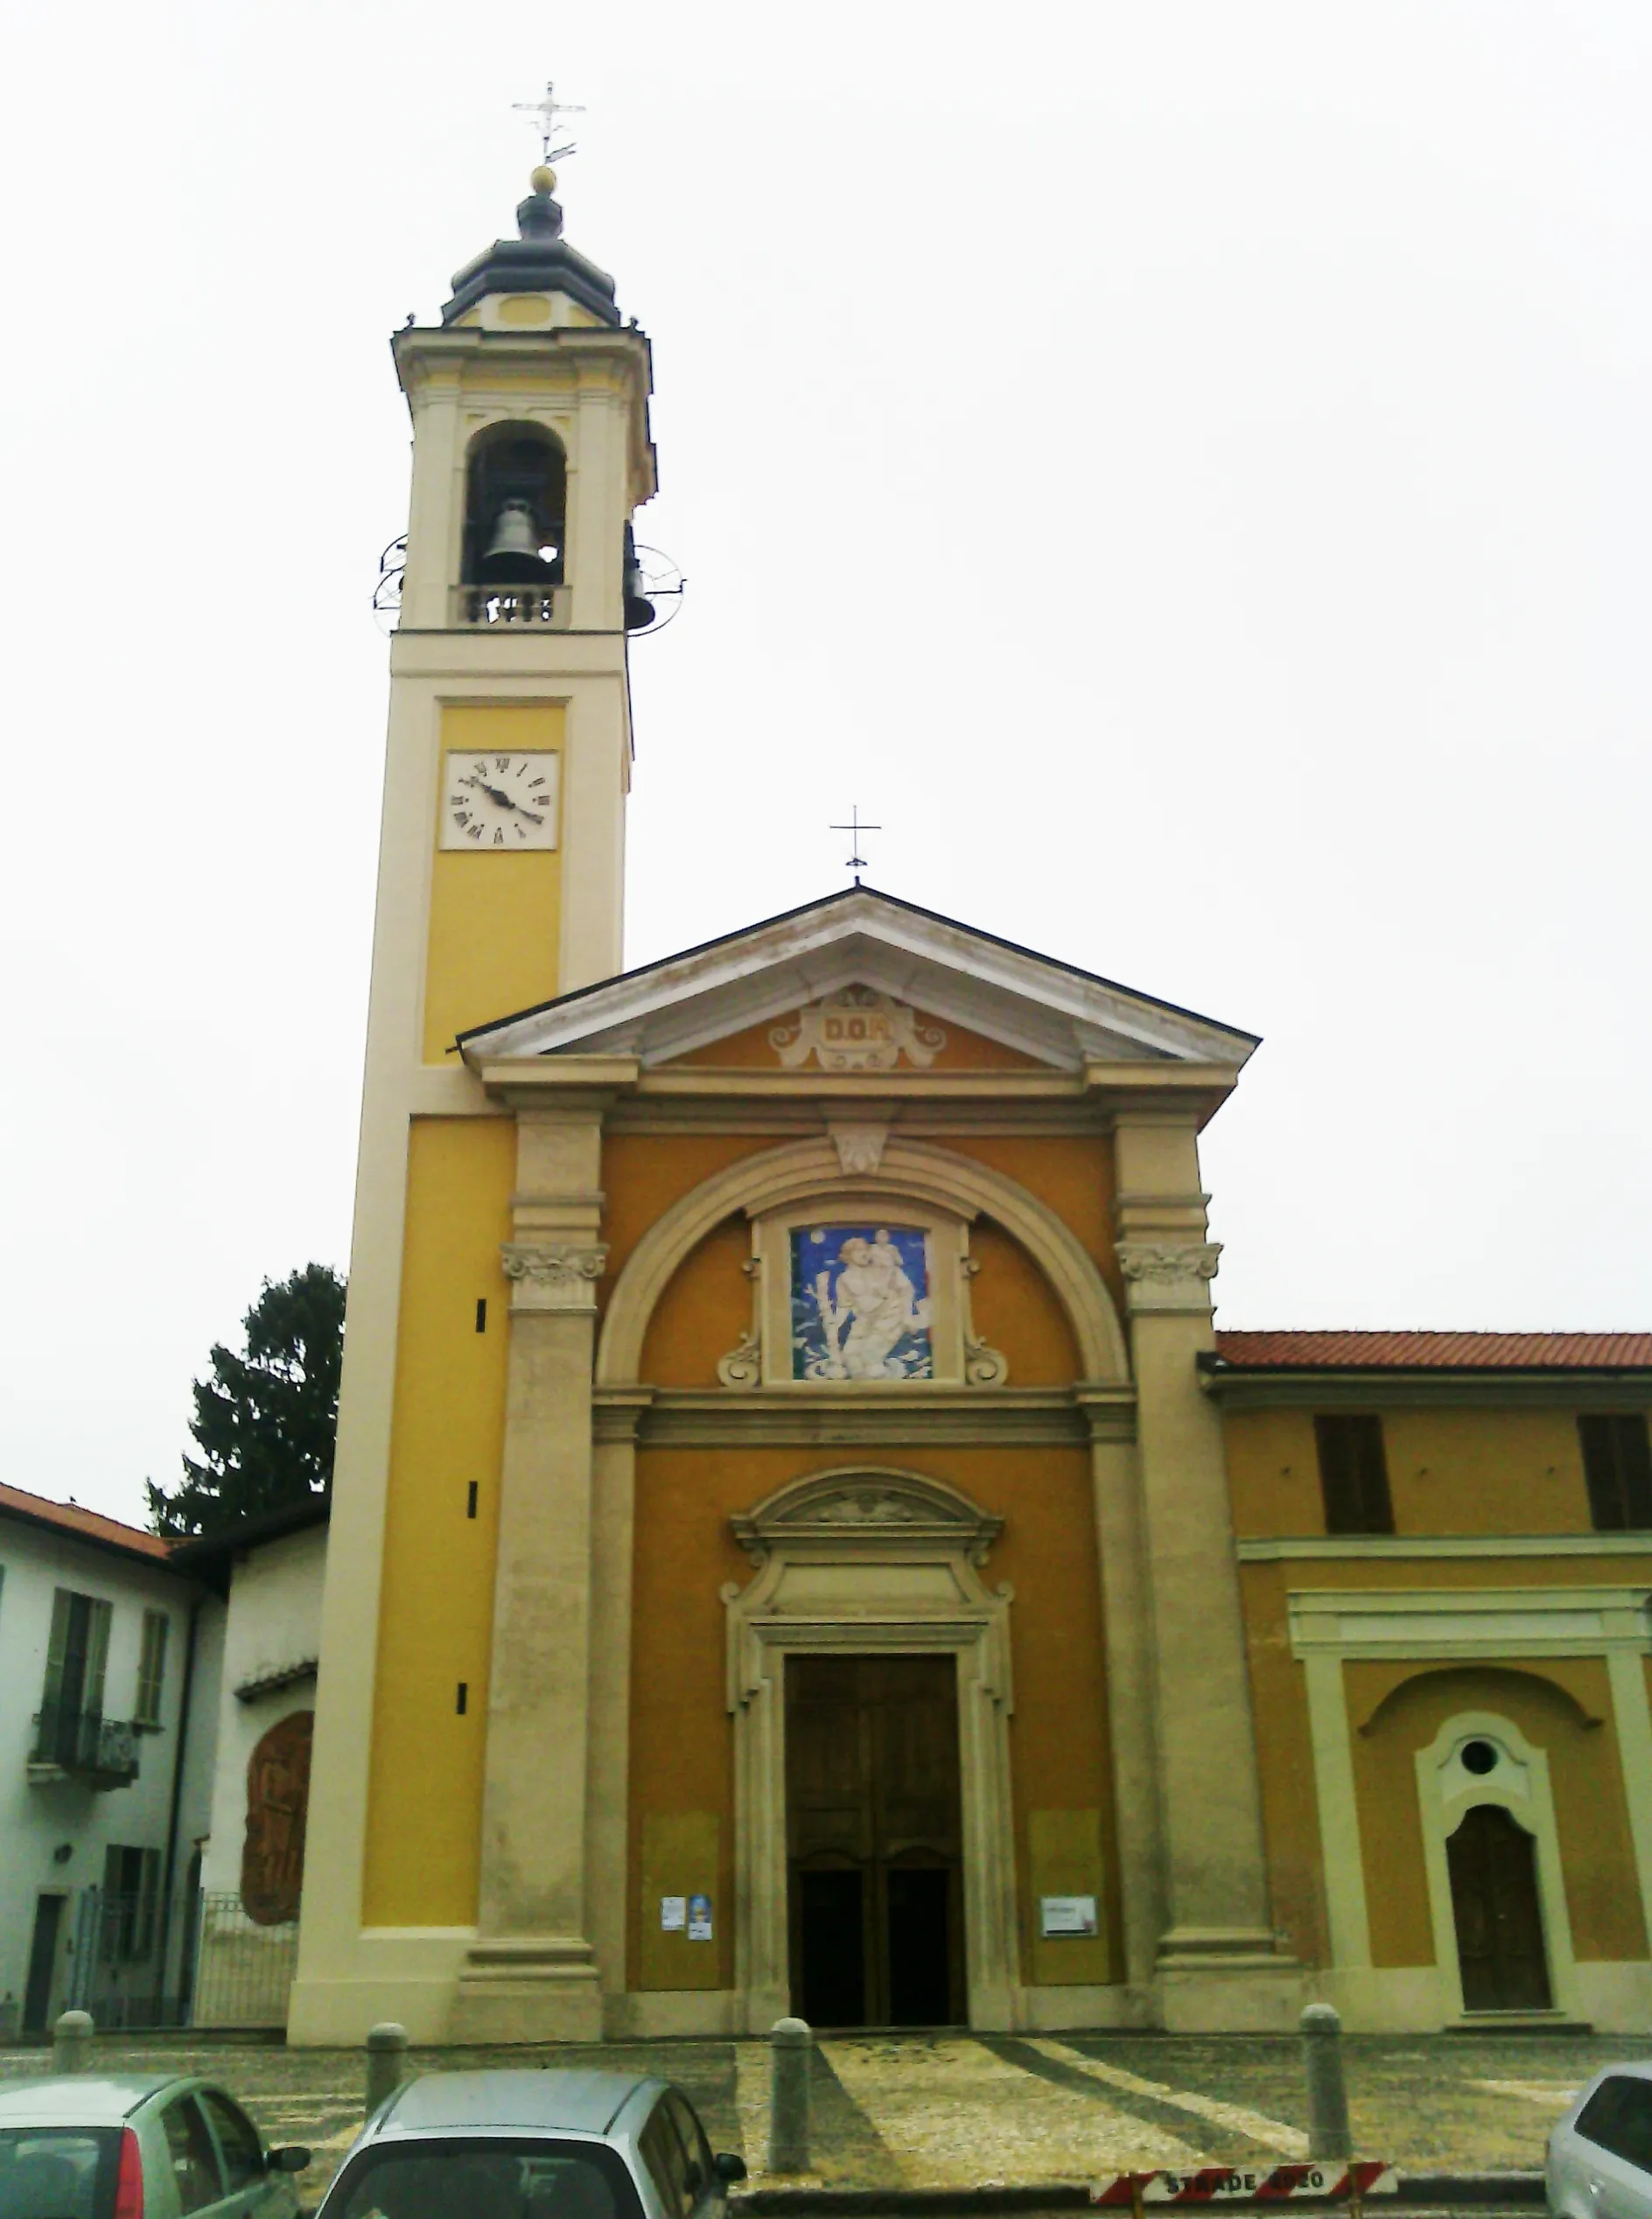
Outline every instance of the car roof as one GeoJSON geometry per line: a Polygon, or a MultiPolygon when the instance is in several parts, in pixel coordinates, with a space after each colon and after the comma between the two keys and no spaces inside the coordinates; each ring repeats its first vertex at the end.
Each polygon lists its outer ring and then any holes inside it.
{"type": "Polygon", "coordinates": [[[191,2084],[171,2073],[144,2075],[78,2075],[32,2076],[0,2082],[0,2127],[26,2124],[74,2125],[117,2124],[161,2090],[191,2084]]]}
{"type": "Polygon", "coordinates": [[[552,2130],[590,2135],[603,2135],[637,2092],[656,2085],[648,2076],[596,2070],[542,2068],[455,2071],[428,2074],[409,2082],[368,2128],[372,2136],[487,2129],[552,2130]]]}

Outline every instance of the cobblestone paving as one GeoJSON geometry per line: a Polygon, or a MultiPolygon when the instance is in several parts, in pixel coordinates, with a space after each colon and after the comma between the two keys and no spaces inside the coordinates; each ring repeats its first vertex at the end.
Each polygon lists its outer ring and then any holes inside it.
{"type": "MultiPolygon", "coordinates": [[[[1108,2171],[1216,2160],[1254,2162],[1301,2154],[1306,2121],[1298,2045],[1292,2038],[1133,2036],[981,2037],[955,2034],[836,2036],[822,2040],[815,2089],[815,2180],[870,2188],[1088,2178],[1108,2171]]],[[[1357,2149],[1418,2170],[1539,2166],[1546,2132],[1573,2090],[1604,2062],[1652,2052],[1652,2038],[1508,2036],[1351,2037],[1344,2044],[1357,2149]]],[[[361,2121],[363,2053],[110,2037],[97,2045],[103,2069],[198,2073],[220,2081],[242,2100],[270,2142],[306,2142],[317,2155],[299,2189],[312,2209],[361,2121]]],[[[500,2065],[578,2065],[656,2074],[682,2085],[701,2111],[715,2147],[741,2150],[761,2181],[768,2088],[766,2043],[681,2040],[529,2049],[411,2052],[416,2071],[500,2065]]],[[[50,2068],[42,2051],[0,2051],[0,2080],[50,2068]]]]}

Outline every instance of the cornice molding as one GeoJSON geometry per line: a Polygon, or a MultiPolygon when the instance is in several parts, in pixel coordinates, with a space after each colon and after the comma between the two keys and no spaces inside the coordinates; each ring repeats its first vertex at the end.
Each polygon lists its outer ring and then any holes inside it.
{"type": "MultiPolygon", "coordinates": [[[[810,1386],[753,1388],[734,1394],[724,1390],[653,1389],[645,1409],[624,1412],[624,1432],[643,1448],[811,1447],[987,1446],[1087,1447],[1093,1439],[1130,1441],[1135,1436],[1134,1396],[1111,1392],[1080,1405],[1069,1390],[948,1387],[909,1382],[840,1391],[810,1386]]],[[[617,1438],[621,1417],[606,1418],[599,1410],[598,1423],[617,1438]]]]}
{"type": "Polygon", "coordinates": [[[1559,1533],[1547,1535],[1281,1536],[1242,1536],[1236,1544],[1241,1564],[1306,1561],[1396,1561],[1531,1559],[1574,1557],[1642,1557],[1652,1571],[1652,1533],[1559,1533]]]}
{"type": "Polygon", "coordinates": [[[1642,1375],[1625,1379],[1586,1372],[1530,1374],[1494,1371],[1454,1374],[1426,1371],[1258,1372],[1200,1368],[1200,1388],[1225,1410],[1237,1412],[1278,1408],[1330,1412],[1394,1409],[1560,1410],[1652,1412],[1652,1383],[1642,1375]]]}

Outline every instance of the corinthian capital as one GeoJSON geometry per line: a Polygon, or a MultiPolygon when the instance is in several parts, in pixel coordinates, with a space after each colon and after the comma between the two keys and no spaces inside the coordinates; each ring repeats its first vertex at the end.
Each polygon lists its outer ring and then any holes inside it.
{"type": "Polygon", "coordinates": [[[1131,1311],[1207,1311],[1211,1305],[1207,1284],[1216,1275],[1222,1244],[1214,1242],[1179,1243],[1125,1240],[1117,1244],[1118,1263],[1129,1290],[1131,1311]]]}
{"type": "Polygon", "coordinates": [[[579,1246],[560,1243],[536,1244],[507,1243],[500,1250],[503,1270],[516,1289],[512,1307],[517,1310],[573,1312],[592,1312],[596,1308],[593,1283],[602,1275],[608,1252],[606,1244],[579,1246]]]}

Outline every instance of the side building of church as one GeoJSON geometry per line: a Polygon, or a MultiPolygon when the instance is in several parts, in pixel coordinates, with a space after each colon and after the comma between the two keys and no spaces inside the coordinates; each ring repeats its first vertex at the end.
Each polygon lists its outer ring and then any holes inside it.
{"type": "Polygon", "coordinates": [[[1247,1033],[859,886],[639,970],[621,970],[624,816],[632,764],[626,630],[646,612],[629,524],[654,488],[647,339],[619,316],[612,282],[566,243],[543,172],[505,240],[460,272],[439,325],[397,333],[394,358],[414,421],[411,517],[391,700],[357,1208],[321,1656],[293,2040],[353,2043],[378,2019],[455,2043],[763,2031],[788,2010],[823,2025],[1284,2029],[1312,1997],[1369,2030],[1487,2023],[1652,2027],[1651,1334],[1218,1334],[1199,1142],[1256,1044],[1247,1033]]]}

